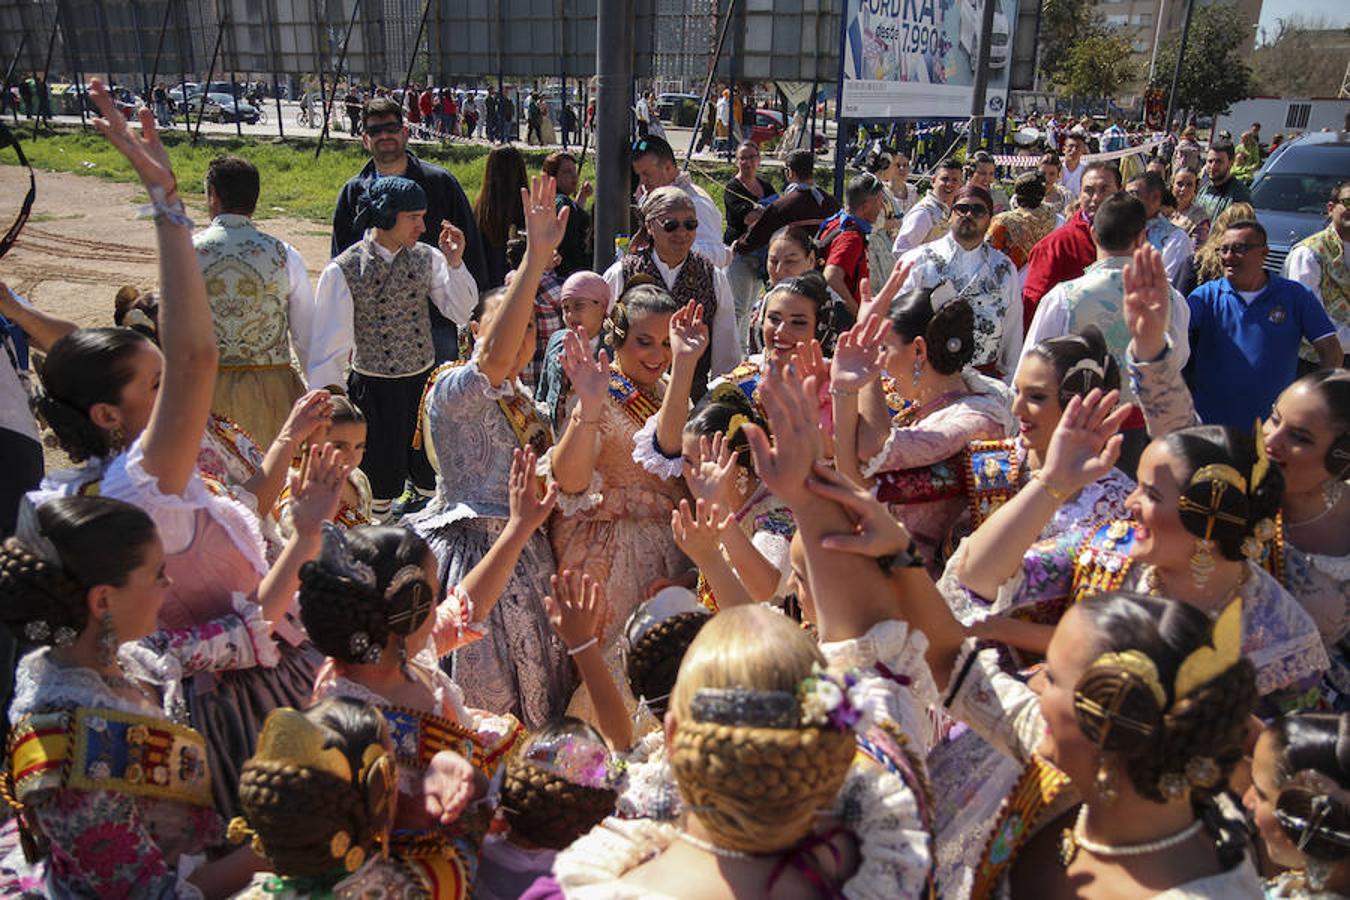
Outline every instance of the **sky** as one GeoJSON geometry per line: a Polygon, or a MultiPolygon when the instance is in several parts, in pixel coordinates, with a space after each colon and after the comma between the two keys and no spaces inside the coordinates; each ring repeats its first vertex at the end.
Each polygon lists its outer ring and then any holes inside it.
{"type": "MultiPolygon", "coordinates": [[[[1282,18],[1287,19],[1299,16],[1308,19],[1325,19],[1331,27],[1350,25],[1350,4],[1342,0],[1264,0],[1259,24],[1265,31],[1268,39],[1272,38],[1278,29],[1277,20],[1282,18]]],[[[1261,39],[1261,34],[1258,30],[1258,43],[1261,39]]]]}

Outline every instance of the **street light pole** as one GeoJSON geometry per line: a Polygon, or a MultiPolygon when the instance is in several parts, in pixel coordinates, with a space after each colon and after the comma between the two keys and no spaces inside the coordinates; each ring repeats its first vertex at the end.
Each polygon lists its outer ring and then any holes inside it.
{"type": "Polygon", "coordinates": [[[1167,110],[1164,120],[1164,127],[1170,127],[1175,108],[1176,95],[1182,70],[1194,2],[1194,0],[1186,0],[1182,31],[1169,93],[1167,110]]]}
{"type": "Polygon", "coordinates": [[[628,233],[630,221],[630,181],[629,114],[634,63],[634,0],[599,0],[596,49],[597,95],[596,124],[596,186],[594,212],[594,264],[597,271],[605,271],[613,262],[615,236],[628,233]]]}

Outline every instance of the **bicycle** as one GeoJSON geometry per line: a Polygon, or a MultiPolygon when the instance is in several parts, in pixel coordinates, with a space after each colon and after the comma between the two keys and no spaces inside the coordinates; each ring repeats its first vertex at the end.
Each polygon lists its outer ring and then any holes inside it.
{"type": "Polygon", "coordinates": [[[315,118],[312,110],[301,107],[297,115],[297,125],[301,127],[316,127],[315,122],[315,118]]]}

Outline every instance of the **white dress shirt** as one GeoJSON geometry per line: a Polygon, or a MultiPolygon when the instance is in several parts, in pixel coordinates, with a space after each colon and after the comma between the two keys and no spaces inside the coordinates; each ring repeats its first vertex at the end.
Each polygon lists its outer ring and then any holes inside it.
{"type": "MultiPolygon", "coordinates": [[[[725,272],[721,269],[713,267],[713,281],[717,309],[712,328],[710,354],[710,380],[728,372],[741,361],[740,347],[735,318],[735,299],[725,272]]],[[[611,310],[623,291],[624,279],[621,262],[616,262],[602,275],[611,288],[611,310]]],[[[684,264],[672,268],[667,266],[653,253],[653,260],[668,290],[673,286],[684,264]]]]}
{"type": "Polygon", "coordinates": [[[926,201],[926,197],[921,199],[905,213],[900,228],[892,245],[892,252],[897,257],[922,245],[937,221],[936,212],[926,201]]]}
{"type": "MultiPolygon", "coordinates": [[[[1160,250],[1165,270],[1170,283],[1175,287],[1181,283],[1181,279],[1188,273],[1188,267],[1195,250],[1194,239],[1178,226],[1169,232],[1160,250]]],[[[1175,224],[1160,216],[1154,218],[1161,218],[1169,224],[1175,224]]]]}
{"type": "MultiPolygon", "coordinates": [[[[314,329],[310,345],[309,361],[306,365],[307,383],[312,387],[346,384],[346,373],[354,346],[353,301],[345,276],[335,259],[326,265],[320,276],[314,298],[314,329]]],[[[438,249],[432,254],[432,279],[429,298],[444,316],[460,326],[468,324],[478,297],[478,288],[473,276],[462,264],[453,268],[449,266],[443,253],[438,249]]],[[[377,242],[371,241],[375,250],[386,262],[392,262],[402,249],[392,252],[377,242]]]]}

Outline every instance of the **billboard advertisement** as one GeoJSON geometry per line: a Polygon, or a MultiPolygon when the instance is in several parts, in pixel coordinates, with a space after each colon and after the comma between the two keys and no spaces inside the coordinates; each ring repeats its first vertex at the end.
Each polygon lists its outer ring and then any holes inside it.
{"type": "Polygon", "coordinates": [[[990,42],[985,115],[1001,115],[1006,108],[1012,45],[1012,26],[1017,22],[1018,0],[847,0],[841,51],[843,66],[841,117],[868,119],[907,117],[969,117],[985,1],[996,3],[990,42]]]}

